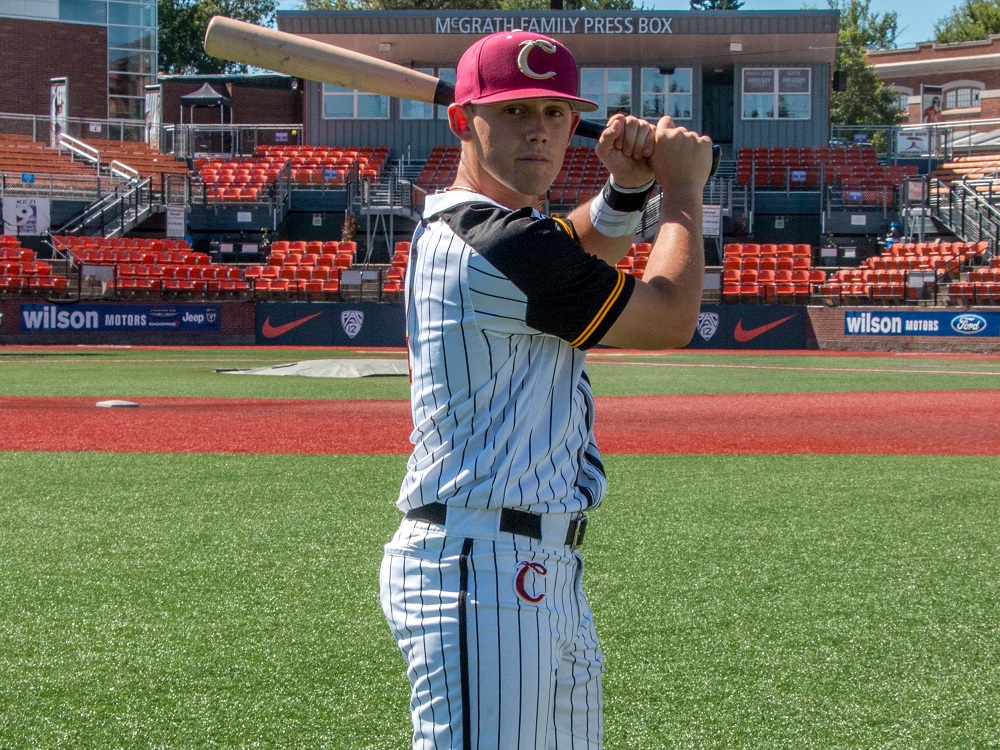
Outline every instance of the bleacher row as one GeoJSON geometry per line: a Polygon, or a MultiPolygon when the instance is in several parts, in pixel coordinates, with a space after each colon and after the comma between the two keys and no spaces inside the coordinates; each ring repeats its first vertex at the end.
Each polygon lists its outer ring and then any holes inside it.
{"type": "MultiPolygon", "coordinates": [[[[250,294],[267,298],[337,299],[344,273],[355,268],[356,243],[343,241],[277,241],[272,244],[266,264],[238,265],[211,262],[209,254],[192,251],[184,240],[140,240],[110,241],[99,238],[74,238],[55,236],[57,246],[66,247],[76,264],[113,266],[115,273],[106,288],[115,295],[129,297],[162,295],[174,297],[211,298],[243,298],[250,294]]],[[[402,268],[374,268],[383,297],[392,298],[401,290],[402,268]]],[[[396,252],[405,252],[403,264],[410,245],[397,242],[396,252]]]]}
{"type": "Polygon", "coordinates": [[[814,190],[827,186],[839,186],[844,204],[865,205],[891,205],[895,199],[894,190],[908,177],[918,175],[918,168],[912,165],[882,165],[878,163],[874,149],[867,147],[789,147],[755,148],[745,147],[738,150],[736,173],[737,184],[765,188],[785,190],[814,190]]]}
{"type": "Polygon", "coordinates": [[[986,242],[943,242],[939,243],[897,243],[883,254],[867,258],[859,268],[839,270],[829,275],[824,269],[811,267],[812,248],[807,245],[742,244],[730,243],[725,246],[722,279],[722,298],[725,303],[749,302],[802,304],[819,301],[829,304],[896,304],[927,299],[937,290],[946,291],[948,301],[957,304],[995,304],[1000,302],[1000,258],[992,259],[988,268],[979,267],[988,246],[986,242]],[[961,278],[967,272],[968,280],[961,278]]]}
{"type": "Polygon", "coordinates": [[[210,200],[251,202],[261,198],[268,185],[272,184],[285,166],[289,164],[291,181],[298,186],[344,185],[348,175],[356,169],[361,178],[374,180],[378,178],[387,159],[389,150],[387,146],[346,147],[317,146],[260,145],[256,149],[253,155],[245,158],[224,160],[200,157],[194,161],[195,174],[204,186],[205,197],[210,200]]]}
{"type": "MultiPolygon", "coordinates": [[[[389,266],[362,267],[356,263],[357,243],[332,241],[275,241],[265,264],[245,265],[214,263],[207,254],[192,250],[184,240],[84,238],[54,235],[54,245],[67,251],[75,266],[107,266],[114,271],[103,283],[114,298],[161,297],[188,299],[337,299],[347,280],[355,285],[375,282],[380,299],[399,300],[403,289],[403,277],[409,254],[409,241],[397,242],[389,266]]],[[[721,296],[724,303],[758,303],[895,304],[928,299],[928,288],[945,293],[944,301],[965,305],[1000,305],[1000,256],[983,265],[987,243],[942,242],[938,243],[897,243],[885,253],[867,258],[860,267],[829,272],[812,266],[812,247],[802,244],[728,243],[724,250],[721,296]]],[[[0,235],[0,294],[52,297],[66,292],[71,282],[68,276],[55,271],[53,263],[37,259],[34,251],[21,247],[16,237],[0,235]]],[[[649,242],[636,242],[617,267],[641,278],[652,247],[649,242]]]]}
{"type": "Polygon", "coordinates": [[[24,293],[32,293],[52,295],[64,292],[68,286],[68,279],[64,276],[53,273],[53,266],[46,261],[38,260],[33,250],[21,247],[18,238],[7,235],[0,235],[0,294],[17,295],[24,293]]]}
{"type": "MultiPolygon", "coordinates": [[[[549,199],[552,204],[567,205],[580,203],[596,194],[608,179],[608,172],[590,147],[568,147],[563,164],[549,191],[549,199]]],[[[432,192],[446,188],[453,184],[458,168],[460,148],[438,146],[433,149],[416,180],[416,185],[427,192],[432,192]]]]}
{"type": "Polygon", "coordinates": [[[826,281],[826,271],[812,268],[812,247],[806,244],[738,243],[727,243],[724,247],[722,282],[722,299],[724,303],[769,303],[804,304],[810,300],[814,286],[826,281]]]}

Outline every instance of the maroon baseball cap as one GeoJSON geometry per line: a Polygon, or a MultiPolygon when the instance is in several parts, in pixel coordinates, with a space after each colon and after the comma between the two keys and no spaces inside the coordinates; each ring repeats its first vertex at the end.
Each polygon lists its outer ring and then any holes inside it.
{"type": "Polygon", "coordinates": [[[482,38],[468,48],[459,61],[456,73],[455,101],[460,104],[482,104],[522,99],[545,98],[567,100],[576,111],[591,112],[598,108],[597,103],[578,97],[578,74],[575,60],[571,52],[559,42],[541,34],[513,30],[496,33],[482,38]]]}

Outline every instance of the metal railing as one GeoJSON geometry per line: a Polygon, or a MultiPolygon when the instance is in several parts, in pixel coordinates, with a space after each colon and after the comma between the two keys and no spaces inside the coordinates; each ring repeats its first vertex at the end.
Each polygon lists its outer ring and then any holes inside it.
{"type": "Polygon", "coordinates": [[[28,173],[0,172],[0,197],[27,195],[52,199],[81,200],[89,202],[96,201],[120,185],[119,181],[105,176],[71,175],[56,173],[42,173],[34,172],[28,173]]]}
{"type": "Polygon", "coordinates": [[[57,145],[59,153],[69,152],[72,157],[78,157],[92,165],[98,170],[100,169],[100,155],[97,149],[65,133],[59,133],[57,145]]]}
{"type": "Polygon", "coordinates": [[[302,145],[303,129],[301,124],[225,125],[186,124],[162,126],[159,136],[160,150],[181,159],[190,159],[203,155],[238,157],[252,155],[259,145],[302,145]]]}
{"type": "Polygon", "coordinates": [[[51,117],[47,115],[30,115],[11,113],[0,113],[0,133],[27,136],[34,141],[48,143],[54,147],[58,134],[63,133],[76,139],[149,142],[149,126],[145,121],[133,120],[105,120],[86,118],[70,118],[58,130],[54,128],[51,117]]]}
{"type": "Polygon", "coordinates": [[[996,151],[999,145],[980,145],[986,134],[1000,129],[1000,119],[993,118],[935,123],[923,123],[889,126],[831,125],[831,144],[850,146],[854,145],[874,148],[879,158],[892,161],[900,158],[919,157],[937,160],[949,160],[985,149],[996,151]]]}
{"type": "Polygon", "coordinates": [[[1000,209],[989,202],[968,183],[958,182],[948,185],[932,179],[927,202],[936,217],[955,234],[967,241],[988,241],[989,247],[983,258],[988,259],[996,256],[1000,245],[1000,209]]]}
{"type": "Polygon", "coordinates": [[[154,203],[151,177],[141,181],[131,181],[92,204],[83,212],[65,225],[52,231],[52,234],[112,237],[122,236],[146,219],[153,211],[154,203]]]}

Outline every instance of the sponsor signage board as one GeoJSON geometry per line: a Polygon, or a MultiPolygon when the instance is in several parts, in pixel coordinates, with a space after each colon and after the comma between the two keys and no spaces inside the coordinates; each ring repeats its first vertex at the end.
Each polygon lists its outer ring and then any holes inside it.
{"type": "Polygon", "coordinates": [[[781,305],[704,305],[701,309],[697,331],[686,348],[714,349],[805,349],[808,318],[805,307],[781,305]]]}
{"type": "Polygon", "coordinates": [[[20,305],[19,316],[20,330],[24,332],[67,332],[152,331],[217,332],[221,330],[221,310],[219,306],[193,305],[174,306],[166,305],[129,305],[76,303],[68,305],[58,305],[46,303],[26,303],[20,305]]]}
{"type": "Polygon", "coordinates": [[[866,336],[971,337],[1000,337],[1000,313],[988,312],[909,311],[902,312],[867,311],[845,311],[844,324],[844,334],[848,336],[866,336]]]}
{"type": "Polygon", "coordinates": [[[405,312],[402,305],[372,302],[317,303],[313,302],[264,302],[256,305],[256,344],[261,345],[349,346],[365,347],[376,346],[405,346],[405,312]]]}

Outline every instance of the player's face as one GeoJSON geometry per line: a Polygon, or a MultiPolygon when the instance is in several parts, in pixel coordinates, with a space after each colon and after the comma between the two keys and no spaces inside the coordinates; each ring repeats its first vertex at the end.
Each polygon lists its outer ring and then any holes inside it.
{"type": "Polygon", "coordinates": [[[545,194],[558,174],[579,116],[566,101],[555,99],[527,99],[469,107],[471,139],[480,168],[505,188],[519,195],[535,198],[545,194]]]}

